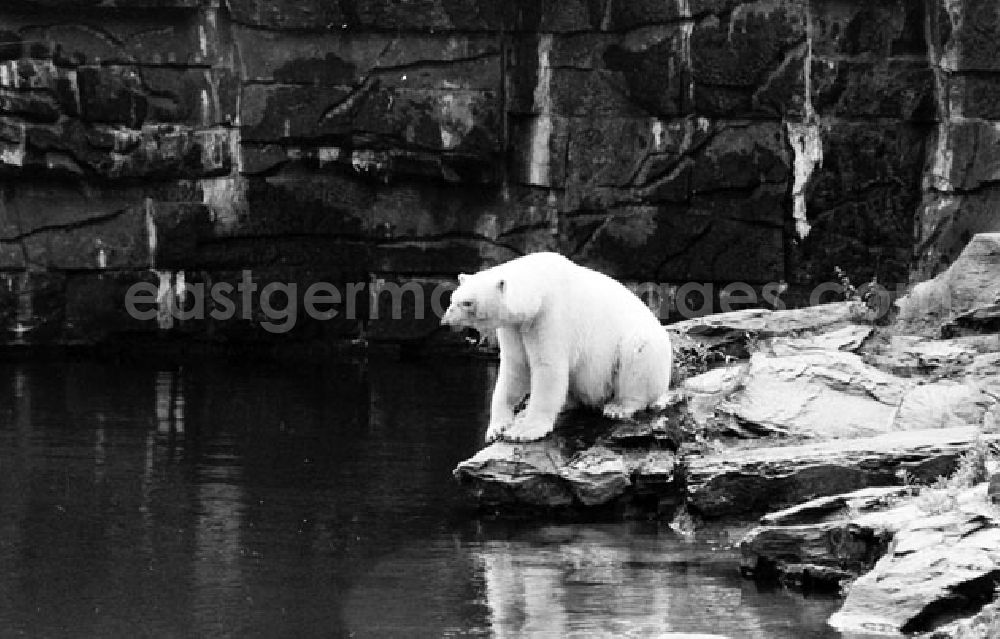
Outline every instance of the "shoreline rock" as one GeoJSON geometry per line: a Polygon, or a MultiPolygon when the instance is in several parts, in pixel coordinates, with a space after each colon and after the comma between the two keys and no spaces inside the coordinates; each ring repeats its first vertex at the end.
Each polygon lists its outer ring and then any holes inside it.
{"type": "MultiPolygon", "coordinates": [[[[936,515],[915,517],[896,531],[887,552],[870,571],[853,582],[841,610],[832,616],[829,624],[843,632],[860,632],[871,631],[907,633],[931,631],[946,623],[975,612],[994,599],[996,582],[1000,577],[1000,521],[994,515],[967,509],[960,506],[954,510],[936,515]]],[[[985,505],[985,483],[970,489],[985,505]]]]}
{"type": "MultiPolygon", "coordinates": [[[[953,471],[959,456],[980,437],[980,431],[973,427],[947,429],[897,432],[871,437],[827,441],[800,445],[728,450],[721,454],[685,457],[686,498],[689,505],[704,517],[716,517],[752,514],[822,496],[835,495],[866,487],[901,484],[900,472],[904,471],[912,478],[928,482],[953,471]]],[[[989,435],[985,440],[1000,442],[1000,435],[989,435]]]]}

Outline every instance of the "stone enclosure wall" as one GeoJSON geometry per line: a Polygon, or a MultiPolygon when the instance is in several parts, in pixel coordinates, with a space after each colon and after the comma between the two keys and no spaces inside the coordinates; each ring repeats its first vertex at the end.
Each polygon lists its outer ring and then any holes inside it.
{"type": "MultiPolygon", "coordinates": [[[[1000,14],[996,0],[516,0],[5,0],[0,7],[0,321],[8,339],[67,342],[170,331],[214,339],[269,339],[257,310],[242,320],[137,321],[125,313],[124,290],[138,280],[166,286],[237,281],[248,268],[257,282],[297,282],[300,294],[311,282],[415,282],[425,287],[532,250],[552,249],[626,280],[665,283],[787,282],[792,297],[842,267],[857,283],[875,276],[890,286],[940,271],[975,231],[1000,230],[993,207],[1000,190],[1000,14]]],[[[292,335],[304,339],[420,339],[435,334],[437,321],[370,319],[364,292],[355,317],[320,321],[299,317],[292,335]]]]}

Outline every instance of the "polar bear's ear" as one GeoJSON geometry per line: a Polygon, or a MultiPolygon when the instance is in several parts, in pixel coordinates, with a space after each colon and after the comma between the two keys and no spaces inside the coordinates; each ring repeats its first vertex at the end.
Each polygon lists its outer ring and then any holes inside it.
{"type": "Polygon", "coordinates": [[[459,273],[458,278],[459,284],[463,284],[469,277],[469,275],[464,273],[459,273]]]}

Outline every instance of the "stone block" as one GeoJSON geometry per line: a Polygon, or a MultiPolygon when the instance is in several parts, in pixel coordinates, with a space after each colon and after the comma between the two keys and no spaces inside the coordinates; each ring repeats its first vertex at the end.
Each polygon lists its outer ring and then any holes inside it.
{"type": "Polygon", "coordinates": [[[792,159],[788,148],[787,137],[781,125],[775,122],[761,122],[748,125],[735,125],[721,127],[704,142],[704,146],[694,155],[695,163],[692,171],[691,186],[693,192],[701,194],[738,189],[752,189],[763,184],[784,184],[790,179],[792,159]]]}
{"type": "Polygon", "coordinates": [[[496,245],[482,238],[443,238],[441,239],[421,239],[393,242],[384,242],[376,244],[373,250],[373,263],[377,271],[393,272],[402,275],[417,275],[460,272],[475,272],[481,269],[485,261],[489,258],[498,263],[518,257],[519,253],[511,248],[496,245]]]}
{"type": "Polygon", "coordinates": [[[82,67],[77,71],[82,119],[88,122],[98,123],[120,123],[132,128],[139,128],[147,118],[148,110],[148,99],[142,88],[142,78],[136,70],[129,67],[82,67]]]}
{"type": "Polygon", "coordinates": [[[368,291],[370,310],[366,327],[366,336],[373,341],[383,341],[402,342],[426,339],[436,333],[447,333],[448,329],[440,325],[440,319],[450,300],[450,292],[458,285],[453,279],[416,277],[403,279],[375,276],[368,291]]]}
{"type": "Polygon", "coordinates": [[[625,207],[602,214],[582,214],[564,215],[560,222],[561,241],[572,258],[621,279],[667,283],[740,281],[750,283],[777,281],[784,277],[784,233],[781,227],[725,217],[729,213],[724,206],[703,209],[697,206],[686,208],[668,205],[660,207],[639,206],[625,207]]]}
{"type": "Polygon", "coordinates": [[[30,121],[48,123],[54,123],[60,118],[61,114],[60,108],[55,98],[50,94],[40,91],[23,92],[21,91],[0,89],[0,117],[13,117],[22,118],[30,121]]]}
{"type": "Polygon", "coordinates": [[[180,69],[173,67],[146,67],[141,72],[147,107],[147,118],[153,122],[185,124],[191,126],[211,126],[230,123],[237,121],[240,89],[240,83],[233,71],[226,69],[180,69]]]}
{"type": "Polygon", "coordinates": [[[89,187],[75,181],[38,180],[20,180],[15,187],[5,188],[0,199],[0,240],[13,241],[48,230],[81,228],[115,216],[132,207],[142,205],[142,194],[139,189],[128,187],[89,187]]]}
{"type": "Polygon", "coordinates": [[[611,186],[623,187],[632,184],[649,156],[656,152],[657,125],[659,121],[646,118],[640,119],[594,119],[570,119],[569,142],[566,157],[567,181],[576,188],[586,189],[590,187],[611,186]]]}
{"type": "Polygon", "coordinates": [[[938,129],[933,160],[929,168],[928,180],[935,189],[946,192],[953,191],[969,191],[1000,181],[1000,122],[989,122],[972,120],[951,122],[940,125],[938,129]]]}
{"type": "Polygon", "coordinates": [[[23,59],[11,59],[0,63],[0,88],[18,90],[55,90],[58,78],[65,77],[65,73],[60,70],[49,60],[23,59]]]}
{"type": "Polygon", "coordinates": [[[493,152],[499,148],[501,122],[500,105],[496,95],[491,92],[443,89],[392,89],[374,81],[358,88],[316,87],[268,85],[249,85],[245,87],[242,105],[242,140],[256,142],[307,139],[329,136],[350,137],[356,132],[360,135],[402,140],[411,147],[476,154],[493,152]]]}
{"type": "Polygon", "coordinates": [[[1000,120],[1000,73],[987,73],[961,74],[948,74],[945,78],[946,102],[952,116],[958,118],[1000,120]]]}
{"type": "Polygon", "coordinates": [[[927,49],[925,33],[926,14],[924,4],[898,0],[877,3],[825,2],[810,5],[812,30],[811,35],[813,55],[820,59],[841,59],[845,56],[853,57],[857,56],[875,60],[883,60],[893,56],[924,56],[927,49]]]}
{"type": "MultiPolygon", "coordinates": [[[[611,45],[603,53],[603,63],[606,69],[614,74],[613,78],[621,80],[611,85],[617,87],[624,85],[627,100],[634,105],[633,109],[642,110],[636,115],[652,115],[662,118],[668,118],[691,112],[691,62],[686,56],[685,40],[688,36],[678,27],[663,34],[663,39],[658,42],[642,42],[633,48],[627,40],[621,45],[611,45]]],[[[620,115],[630,115],[626,109],[620,108],[620,115]]]]}
{"type": "Polygon", "coordinates": [[[883,285],[891,287],[906,281],[913,238],[914,214],[920,202],[926,133],[924,128],[903,123],[893,124],[840,122],[825,126],[822,132],[823,162],[812,173],[806,192],[806,210],[811,229],[798,245],[796,277],[809,282],[830,281],[835,278],[835,267],[841,267],[856,285],[868,281],[875,275],[883,285]]]}
{"type": "Polygon", "coordinates": [[[324,236],[290,237],[278,236],[236,236],[220,238],[199,244],[197,257],[193,260],[191,267],[210,271],[237,270],[244,268],[260,268],[278,265],[288,269],[314,268],[327,270],[332,269],[347,273],[367,273],[371,264],[372,249],[370,244],[359,240],[324,236]]]}
{"type": "Polygon", "coordinates": [[[386,81],[391,74],[408,78],[417,78],[425,74],[436,77],[447,74],[459,76],[449,79],[473,88],[498,88],[494,80],[484,84],[475,72],[461,72],[460,64],[491,59],[500,52],[500,36],[493,34],[457,34],[445,36],[417,34],[357,33],[350,30],[337,32],[335,36],[304,33],[270,32],[233,26],[233,38],[241,53],[241,69],[247,81],[326,86],[352,86],[360,84],[373,72],[380,73],[386,81]]]}
{"type": "Polygon", "coordinates": [[[112,336],[133,333],[151,333],[157,330],[157,321],[142,321],[130,315],[125,302],[131,287],[140,282],[158,285],[158,278],[150,271],[128,271],[118,271],[73,273],[66,276],[64,295],[65,306],[64,315],[63,338],[72,341],[99,342],[112,336]]]}
{"type": "MultiPolygon", "coordinates": [[[[240,116],[242,140],[248,142],[271,142],[293,139],[309,138],[332,133],[344,134],[349,132],[349,115],[345,117],[346,123],[338,128],[330,126],[322,128],[318,125],[328,113],[341,105],[353,95],[351,89],[344,87],[316,87],[249,84],[243,87],[240,116]]],[[[344,109],[349,110],[350,104],[344,109]]]]}
{"type": "MultiPolygon", "coordinates": [[[[476,155],[498,151],[500,147],[502,122],[501,106],[496,95],[491,92],[467,91],[440,89],[436,90],[380,89],[369,93],[359,105],[356,113],[350,120],[351,129],[386,137],[404,140],[408,146],[444,151],[452,151],[476,155]]],[[[321,120],[320,127],[330,127],[335,130],[346,125],[346,118],[339,113],[329,112],[321,120]]]]}
{"type": "Polygon", "coordinates": [[[0,61],[4,62],[17,59],[21,57],[23,44],[21,35],[14,30],[4,29],[0,29],[0,61]]]}
{"type": "Polygon", "coordinates": [[[107,217],[99,218],[81,225],[61,228],[45,228],[24,238],[22,242],[27,262],[33,266],[56,271],[69,270],[79,271],[113,269],[140,269],[150,265],[149,245],[147,240],[145,215],[142,207],[129,207],[107,217]]]}
{"type": "Polygon", "coordinates": [[[378,31],[497,31],[510,22],[511,7],[503,3],[482,3],[471,0],[418,0],[406,3],[389,0],[352,0],[348,2],[332,3],[320,0],[235,0],[229,3],[234,20],[241,23],[278,30],[334,31],[345,29],[367,28],[378,31]]]}
{"type": "Polygon", "coordinates": [[[195,129],[168,125],[143,127],[139,137],[140,144],[126,155],[113,154],[94,168],[108,178],[155,177],[192,178],[229,174],[232,167],[232,140],[233,130],[224,128],[195,129]]]}
{"type": "Polygon", "coordinates": [[[197,262],[199,242],[212,239],[212,222],[208,208],[201,203],[192,203],[152,202],[144,211],[143,223],[147,226],[146,233],[137,233],[139,239],[153,234],[156,242],[149,242],[149,249],[156,249],[148,263],[158,269],[181,270],[197,262]]]}
{"type": "MultiPolygon", "coordinates": [[[[207,14],[199,12],[172,12],[151,15],[147,12],[101,12],[101,30],[88,25],[88,16],[85,11],[71,9],[59,24],[33,16],[11,16],[11,22],[17,26],[26,43],[27,51],[33,57],[52,60],[61,67],[74,67],[86,65],[206,65],[217,52],[213,23],[205,19],[207,14]],[[205,40],[201,40],[201,31],[206,35],[205,40]]],[[[210,12],[215,20],[215,12],[210,12]]]]}
{"type": "Polygon", "coordinates": [[[938,118],[934,75],[931,69],[923,62],[906,61],[902,62],[859,62],[814,60],[812,67],[813,106],[822,117],[859,118],[888,118],[907,121],[933,121],[938,118]]]}
{"type": "Polygon", "coordinates": [[[937,2],[939,10],[937,18],[938,36],[940,40],[941,65],[946,69],[955,71],[992,72],[1000,71],[1000,6],[990,0],[965,0],[961,2],[937,2]]]}
{"type": "Polygon", "coordinates": [[[376,200],[374,185],[347,171],[314,171],[298,165],[290,165],[268,178],[252,178],[249,182],[246,195],[250,213],[248,218],[240,222],[227,233],[234,236],[301,235],[363,237],[371,232],[370,210],[376,200]]]}
{"type": "Polygon", "coordinates": [[[795,48],[803,44],[807,38],[804,14],[793,5],[779,2],[744,5],[731,15],[727,24],[717,20],[706,20],[696,25],[689,36],[690,66],[694,84],[694,107],[697,113],[720,116],[739,116],[754,112],[753,93],[778,81],[791,82],[793,87],[799,87],[795,74],[787,78],[786,66],[801,60],[801,53],[795,48]]]}
{"type": "Polygon", "coordinates": [[[516,25],[518,30],[548,33],[576,32],[600,29],[603,17],[598,3],[588,2],[584,0],[542,0],[538,2],[520,2],[516,25]]]}
{"type": "MultiPolygon", "coordinates": [[[[268,173],[276,170],[292,159],[287,147],[274,143],[243,142],[240,146],[241,162],[240,168],[242,174],[250,176],[268,173]]],[[[338,155],[340,150],[336,146],[338,155]]],[[[321,150],[329,147],[320,147],[321,150]]]]}
{"type": "Polygon", "coordinates": [[[65,9],[72,10],[86,8],[92,9],[97,8],[105,9],[110,8],[135,9],[193,9],[202,5],[204,0],[17,0],[20,4],[32,7],[65,9]]]}
{"type": "MultiPolygon", "coordinates": [[[[602,26],[611,31],[625,31],[642,27],[651,23],[664,23],[673,22],[692,14],[684,11],[685,3],[659,2],[655,0],[609,0],[603,16],[601,16],[602,26]]],[[[698,4],[704,5],[709,3],[697,0],[689,5],[698,4]]]]}

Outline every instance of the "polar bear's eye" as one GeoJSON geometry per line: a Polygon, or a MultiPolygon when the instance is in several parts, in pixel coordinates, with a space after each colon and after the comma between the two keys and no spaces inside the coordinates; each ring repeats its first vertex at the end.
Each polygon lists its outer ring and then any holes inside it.
{"type": "Polygon", "coordinates": [[[460,301],[459,306],[465,308],[472,308],[474,303],[470,300],[460,301]]]}

